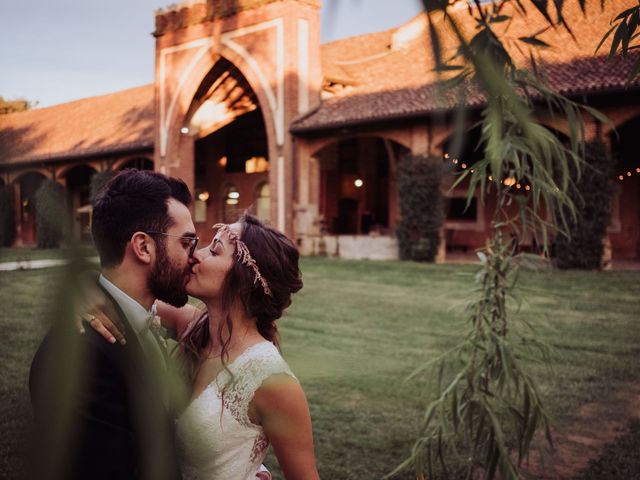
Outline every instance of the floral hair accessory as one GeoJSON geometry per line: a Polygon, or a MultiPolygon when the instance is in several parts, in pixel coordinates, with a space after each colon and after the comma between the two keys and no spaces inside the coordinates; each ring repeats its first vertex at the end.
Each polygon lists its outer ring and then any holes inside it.
{"type": "Polygon", "coordinates": [[[260,283],[266,295],[271,296],[272,294],[267,281],[261,274],[255,261],[252,257],[246,245],[235,232],[233,232],[228,224],[214,224],[213,229],[217,229],[219,233],[226,233],[230,241],[235,245],[235,250],[238,261],[242,264],[252,268],[255,274],[254,284],[258,282],[260,283]]]}

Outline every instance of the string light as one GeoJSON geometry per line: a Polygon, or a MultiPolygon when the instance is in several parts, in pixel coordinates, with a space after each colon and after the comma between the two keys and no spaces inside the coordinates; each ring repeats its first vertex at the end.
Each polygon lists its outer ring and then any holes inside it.
{"type": "Polygon", "coordinates": [[[520,183],[518,183],[517,185],[516,183],[516,188],[519,189],[521,189],[522,188],[520,183]]]}
{"type": "Polygon", "coordinates": [[[525,190],[529,191],[530,189],[531,191],[531,187],[528,185],[526,185],[525,188],[525,190]]]}
{"type": "Polygon", "coordinates": [[[489,181],[493,181],[493,178],[490,174],[488,178],[489,181]]]}
{"type": "Polygon", "coordinates": [[[466,169],[467,167],[466,163],[462,163],[461,166],[462,169],[466,169]]]}
{"type": "Polygon", "coordinates": [[[624,181],[625,179],[625,177],[632,177],[634,173],[640,174],[640,167],[636,167],[634,170],[630,170],[620,174],[617,177],[619,181],[624,181]]]}

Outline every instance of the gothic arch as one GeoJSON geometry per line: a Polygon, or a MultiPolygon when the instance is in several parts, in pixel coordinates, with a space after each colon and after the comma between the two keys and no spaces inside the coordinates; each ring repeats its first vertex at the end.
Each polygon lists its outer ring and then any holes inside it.
{"type": "MultiPolygon", "coordinates": [[[[269,98],[252,67],[240,56],[230,49],[223,47],[218,51],[213,50],[212,39],[207,38],[195,41],[195,48],[202,48],[194,55],[197,60],[190,70],[183,71],[181,76],[184,80],[170,98],[168,104],[163,90],[164,80],[161,76],[160,85],[159,126],[160,132],[159,139],[160,143],[159,147],[160,157],[164,157],[171,149],[171,140],[179,144],[183,137],[180,133],[180,129],[186,124],[188,115],[197,92],[210,72],[221,59],[226,60],[244,76],[258,99],[269,139],[270,152],[274,150],[271,146],[276,144],[276,135],[275,120],[271,108],[264,108],[270,105],[269,98]]],[[[163,56],[164,49],[158,55],[163,56]]],[[[160,75],[164,74],[161,70],[160,75]]]]}
{"type": "Polygon", "coordinates": [[[144,170],[154,170],[154,163],[152,159],[148,156],[144,155],[137,155],[135,156],[129,156],[118,160],[114,163],[112,168],[117,171],[122,170],[128,168],[136,168],[144,170]]]}
{"type": "Polygon", "coordinates": [[[346,135],[340,136],[327,137],[314,141],[310,150],[310,155],[315,156],[328,146],[348,140],[356,138],[379,138],[383,140],[394,142],[409,151],[411,151],[411,146],[408,140],[401,135],[388,132],[368,132],[366,133],[351,133],[346,135]]]}

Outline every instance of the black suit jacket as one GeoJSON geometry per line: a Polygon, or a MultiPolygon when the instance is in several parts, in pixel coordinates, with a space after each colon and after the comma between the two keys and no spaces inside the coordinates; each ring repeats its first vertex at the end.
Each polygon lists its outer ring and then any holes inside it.
{"type": "Polygon", "coordinates": [[[125,327],[126,345],[110,344],[90,327],[83,336],[78,333],[72,322],[60,322],[53,326],[41,344],[32,362],[29,383],[36,426],[35,453],[32,464],[34,478],[175,480],[180,478],[173,438],[173,416],[162,400],[166,398],[164,379],[157,368],[149,363],[131,326],[113,298],[105,291],[114,313],[125,327]]]}

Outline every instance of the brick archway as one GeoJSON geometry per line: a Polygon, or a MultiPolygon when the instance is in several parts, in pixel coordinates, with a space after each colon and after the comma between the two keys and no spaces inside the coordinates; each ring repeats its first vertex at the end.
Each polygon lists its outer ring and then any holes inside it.
{"type": "Polygon", "coordinates": [[[184,7],[175,7],[158,13],[156,17],[156,135],[155,168],[165,173],[182,177],[193,190],[197,183],[194,165],[196,138],[189,134],[188,127],[194,107],[202,93],[199,89],[219,61],[228,61],[246,80],[260,106],[267,135],[269,170],[269,181],[272,186],[271,205],[272,223],[287,233],[292,232],[293,177],[294,173],[292,143],[287,127],[295,117],[318,104],[320,87],[319,4],[311,0],[289,0],[271,1],[257,0],[239,3],[216,1],[184,7]]]}

